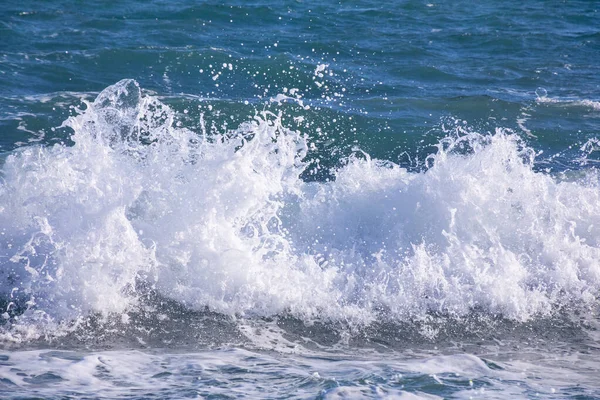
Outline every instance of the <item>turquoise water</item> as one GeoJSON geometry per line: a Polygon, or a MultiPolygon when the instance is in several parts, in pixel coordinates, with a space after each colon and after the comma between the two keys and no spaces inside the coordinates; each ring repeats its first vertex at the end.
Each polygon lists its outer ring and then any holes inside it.
{"type": "Polygon", "coordinates": [[[600,144],[600,3],[593,1],[499,2],[353,1],[152,2],[3,2],[0,6],[0,386],[4,398],[574,398],[599,398],[600,193],[597,167],[600,144]]]}

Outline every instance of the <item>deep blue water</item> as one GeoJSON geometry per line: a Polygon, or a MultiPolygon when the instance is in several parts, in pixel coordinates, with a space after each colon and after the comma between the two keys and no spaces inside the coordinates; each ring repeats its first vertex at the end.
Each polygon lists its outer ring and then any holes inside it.
{"type": "Polygon", "coordinates": [[[30,138],[16,129],[19,115],[34,133],[60,123],[80,93],[96,93],[123,78],[136,79],[144,89],[151,90],[179,105],[194,96],[232,105],[230,114],[241,120],[266,98],[282,92],[283,88],[298,88],[306,102],[324,107],[324,111],[309,114],[342,140],[350,141],[349,125],[356,125],[360,145],[385,158],[396,159],[399,145],[416,142],[432,129],[438,129],[443,117],[463,119],[480,129],[491,130],[498,126],[523,132],[517,121],[526,116],[524,126],[538,137],[539,146],[560,152],[573,143],[598,134],[598,3],[591,1],[548,2],[505,2],[501,4],[456,1],[447,4],[407,1],[379,4],[363,2],[325,4],[309,2],[232,2],[226,5],[215,2],[104,3],[88,7],[67,2],[17,4],[9,1],[2,6],[2,38],[1,71],[2,149],[11,150],[15,142],[30,138]],[[318,64],[327,64],[334,75],[321,78],[323,86],[316,86],[313,72],[318,64]],[[558,103],[537,103],[538,91],[558,103]],[[591,105],[572,104],[583,100],[596,101],[591,105]],[[233,70],[222,69],[223,63],[232,64],[233,70]],[[253,104],[250,108],[242,107],[244,100],[253,104]],[[353,124],[346,120],[354,115],[353,124]],[[212,78],[222,71],[217,81],[212,78]]]}
{"type": "Polygon", "coordinates": [[[6,1],[0,4],[0,312],[0,388],[6,398],[181,398],[185,397],[314,398],[358,397],[441,398],[599,398],[600,196],[597,168],[600,146],[600,1],[339,1],[96,1],[6,1]]]}

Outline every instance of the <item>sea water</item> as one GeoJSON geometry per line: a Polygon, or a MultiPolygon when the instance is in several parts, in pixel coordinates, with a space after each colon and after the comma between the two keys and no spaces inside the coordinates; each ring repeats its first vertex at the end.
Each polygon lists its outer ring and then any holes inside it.
{"type": "Polygon", "coordinates": [[[392,1],[324,2],[302,1],[163,2],[88,4],[66,1],[1,4],[0,13],[0,397],[5,398],[600,398],[600,157],[600,4],[590,1],[532,3],[392,1]]]}

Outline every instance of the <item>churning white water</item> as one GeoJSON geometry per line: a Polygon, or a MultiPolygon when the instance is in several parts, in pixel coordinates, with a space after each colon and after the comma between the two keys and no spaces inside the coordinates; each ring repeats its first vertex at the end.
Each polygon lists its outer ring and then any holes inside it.
{"type": "Polygon", "coordinates": [[[54,324],[95,313],[122,313],[138,304],[141,291],[152,290],[189,308],[245,317],[289,315],[304,321],[341,321],[354,325],[422,318],[431,313],[461,317],[475,311],[519,321],[552,315],[560,310],[596,307],[600,284],[600,202],[595,170],[567,180],[534,169],[535,152],[508,131],[486,136],[459,130],[441,141],[421,172],[410,172],[393,163],[374,159],[358,151],[346,160],[329,182],[307,182],[300,178],[311,143],[303,133],[283,127],[280,116],[267,112],[259,113],[237,129],[214,134],[201,127],[196,131],[178,127],[177,115],[157,99],[141,91],[136,81],[124,80],[104,90],[86,109],[63,123],[73,130],[72,145],[30,146],[10,154],[3,163],[0,190],[0,296],[7,300],[3,313],[5,333],[17,326],[54,324]]]}

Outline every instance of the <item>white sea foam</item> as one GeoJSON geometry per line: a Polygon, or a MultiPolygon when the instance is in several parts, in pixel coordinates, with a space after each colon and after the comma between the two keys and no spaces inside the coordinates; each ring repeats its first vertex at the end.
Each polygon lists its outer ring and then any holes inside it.
{"type": "Polygon", "coordinates": [[[549,97],[544,94],[544,95],[537,97],[536,101],[539,103],[545,103],[556,104],[573,107],[581,107],[591,109],[596,111],[600,111],[600,101],[598,101],[587,99],[569,99],[553,98],[549,97]]]}
{"type": "MultiPolygon", "coordinates": [[[[419,392],[413,394],[399,390],[400,384],[418,374],[426,379],[428,372],[421,372],[420,362],[409,360],[390,360],[386,363],[358,360],[341,361],[313,358],[278,357],[237,349],[188,354],[153,354],[134,351],[104,352],[83,355],[75,352],[51,351],[25,351],[12,353],[0,363],[0,382],[10,382],[9,393],[38,391],[58,396],[68,393],[76,393],[81,396],[96,396],[100,394],[114,398],[131,395],[132,391],[142,398],[150,393],[171,397],[180,397],[182,393],[209,394],[244,395],[254,397],[266,397],[267,393],[262,385],[256,386],[257,381],[267,375],[285,384],[269,388],[269,394],[285,397],[293,391],[296,396],[308,397],[319,392],[327,399],[364,397],[422,399],[434,399],[438,397],[419,392]],[[379,377],[379,383],[368,382],[373,374],[379,377]],[[220,385],[213,385],[216,380],[224,383],[220,385]],[[298,381],[305,382],[301,387],[297,387],[298,381]],[[403,378],[401,374],[408,374],[409,378],[403,378]]],[[[517,375],[483,368],[474,374],[468,369],[463,371],[462,356],[445,356],[443,365],[435,358],[425,359],[424,364],[435,364],[439,375],[445,377],[459,371],[462,381],[489,376],[509,377],[513,378],[517,375]]],[[[477,357],[469,356],[476,362],[483,364],[477,357]]]]}
{"type": "Polygon", "coordinates": [[[419,354],[390,354],[383,360],[379,354],[333,356],[329,353],[312,356],[265,354],[239,349],[223,349],[212,351],[185,353],[122,351],[105,351],[90,353],[82,353],[71,351],[18,351],[0,355],[0,383],[4,396],[11,398],[26,393],[43,397],[62,397],[69,396],[103,398],[159,397],[174,398],[216,395],[261,398],[298,396],[304,398],[319,396],[326,399],[355,398],[429,399],[446,398],[505,398],[507,393],[513,398],[528,398],[533,393],[540,397],[567,396],[574,390],[585,395],[594,396],[597,381],[594,366],[597,362],[585,362],[581,355],[556,353],[552,355],[536,354],[536,363],[518,360],[494,363],[492,369],[480,357],[464,354],[445,355],[419,354]],[[264,381],[276,381],[278,385],[265,385],[264,381]],[[584,367],[578,365],[582,360],[584,367]]]}
{"type": "Polygon", "coordinates": [[[27,308],[20,321],[66,321],[93,313],[123,312],[137,303],[140,284],[193,309],[210,309],[230,315],[260,316],[288,313],[305,320],[319,319],[363,324],[379,319],[396,321],[436,312],[460,316],[475,309],[521,321],[554,312],[559,306],[596,306],[600,280],[600,202],[597,184],[559,181],[533,169],[534,151],[522,145],[516,136],[500,131],[490,137],[467,132],[444,138],[425,172],[415,173],[360,153],[348,159],[331,182],[307,183],[300,178],[310,140],[301,133],[284,128],[278,115],[262,112],[236,130],[217,136],[176,127],[174,113],[154,97],[142,93],[135,81],[124,80],[104,90],[84,112],[64,122],[73,129],[74,146],[26,147],[11,154],[3,164],[0,191],[0,297],[8,302],[7,309],[27,308]]]}

